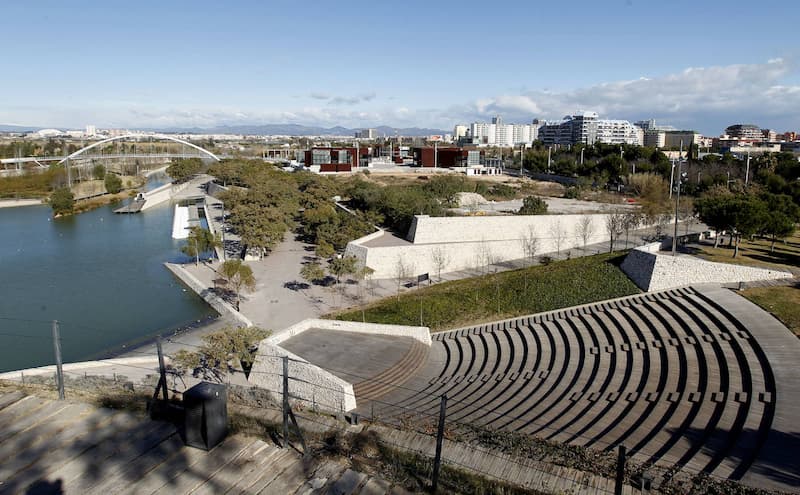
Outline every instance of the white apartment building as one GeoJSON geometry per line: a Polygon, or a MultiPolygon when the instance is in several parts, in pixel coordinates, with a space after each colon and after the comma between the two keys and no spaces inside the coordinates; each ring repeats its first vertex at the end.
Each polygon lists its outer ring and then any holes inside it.
{"type": "Polygon", "coordinates": [[[584,112],[584,113],[565,117],[561,122],[545,122],[538,130],[538,139],[549,145],[552,144],[569,145],[581,143],[588,144],[600,143],[611,144],[622,144],[641,145],[644,140],[644,130],[624,120],[600,119],[596,112],[584,112]]]}
{"type": "Polygon", "coordinates": [[[469,131],[469,127],[465,125],[459,125],[461,124],[454,126],[453,139],[458,140],[459,138],[466,137],[469,131]]]}
{"type": "Polygon", "coordinates": [[[607,144],[621,144],[642,145],[644,140],[644,131],[625,120],[597,119],[596,124],[595,142],[599,142],[607,144]]]}
{"type": "MultiPolygon", "coordinates": [[[[538,133],[538,124],[504,124],[500,115],[493,118],[491,123],[481,122],[474,122],[470,125],[466,136],[471,138],[479,144],[513,147],[522,144],[528,144],[537,139],[538,133]]],[[[467,127],[456,125],[456,131],[461,127],[467,127]]]]}

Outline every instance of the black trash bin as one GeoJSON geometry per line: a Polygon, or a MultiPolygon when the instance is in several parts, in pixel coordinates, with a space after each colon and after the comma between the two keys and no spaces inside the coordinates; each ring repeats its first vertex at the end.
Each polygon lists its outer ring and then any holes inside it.
{"type": "Polygon", "coordinates": [[[187,390],[184,394],[183,399],[185,411],[185,445],[206,450],[210,450],[222,441],[227,436],[227,390],[225,385],[207,382],[203,382],[187,390]]]}

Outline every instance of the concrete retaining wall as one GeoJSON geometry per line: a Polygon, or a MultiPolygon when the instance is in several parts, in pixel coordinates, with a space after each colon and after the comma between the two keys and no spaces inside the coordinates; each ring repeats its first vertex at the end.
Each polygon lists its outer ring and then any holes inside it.
{"type": "Polygon", "coordinates": [[[354,256],[363,264],[375,270],[374,279],[396,278],[398,263],[402,262],[408,269],[409,278],[424,273],[437,274],[437,267],[433,260],[434,252],[444,252],[448,261],[442,273],[479,267],[525,257],[523,239],[531,234],[538,239],[537,256],[559,251],[557,240],[559,231],[561,236],[560,253],[583,246],[583,241],[579,233],[579,222],[585,217],[591,218],[592,234],[588,239],[588,244],[608,241],[606,226],[607,214],[581,215],[492,216],[488,217],[438,217],[416,216],[407,238],[412,241],[412,245],[370,247],[364,245],[377,234],[373,234],[348,243],[345,255],[354,256]]]}
{"type": "Polygon", "coordinates": [[[788,272],[724,263],[711,262],[686,255],[679,255],[674,257],[669,254],[659,252],[660,243],[653,243],[631,251],[621,265],[622,270],[644,291],[657,291],[691,285],[707,283],[728,283],[749,282],[763,280],[774,280],[792,278],[792,274],[788,272]]]}
{"type": "MultiPolygon", "coordinates": [[[[69,363],[65,363],[61,366],[64,372],[79,371],[84,371],[93,369],[110,367],[116,365],[124,366],[153,367],[153,374],[158,374],[158,357],[147,357],[120,358],[92,361],[69,363]]],[[[56,365],[45,366],[13,371],[0,374],[0,380],[19,380],[23,375],[26,377],[48,375],[54,375],[56,372],[56,365]]],[[[165,362],[169,365],[169,358],[165,356],[165,362]]]]}
{"type": "Polygon", "coordinates": [[[248,327],[253,326],[252,322],[238,311],[231,305],[215,294],[212,291],[180,265],[165,262],[164,266],[169,270],[180,280],[201,297],[216,311],[221,315],[228,315],[234,318],[240,327],[248,327]]]}
{"type": "Polygon", "coordinates": [[[356,408],[356,402],[353,388],[351,384],[272,343],[266,339],[261,342],[248,380],[250,384],[266,389],[276,394],[281,394],[283,389],[283,356],[289,356],[288,370],[289,374],[289,392],[293,400],[301,402],[305,406],[320,410],[338,413],[342,413],[356,408]]]}
{"type": "Polygon", "coordinates": [[[208,184],[207,193],[212,196],[218,194],[216,193],[224,192],[229,190],[229,188],[216,183],[212,181],[209,181],[208,184]]]}
{"type": "Polygon", "coordinates": [[[173,184],[171,183],[165,184],[143,194],[146,200],[141,210],[142,211],[146,210],[164,202],[171,200],[174,195],[184,190],[190,186],[192,182],[186,182],[179,184],[173,184]]]}
{"type": "Polygon", "coordinates": [[[272,344],[278,345],[289,339],[310,329],[317,329],[335,331],[344,331],[358,333],[401,336],[410,337],[421,342],[426,345],[431,346],[430,331],[428,327],[406,326],[332,320],[318,319],[306,319],[281,331],[267,339],[272,344]]]}
{"type": "Polygon", "coordinates": [[[172,184],[168,183],[145,193],[144,196],[146,200],[141,209],[143,211],[153,207],[166,201],[169,201],[172,195],[172,184]]]}

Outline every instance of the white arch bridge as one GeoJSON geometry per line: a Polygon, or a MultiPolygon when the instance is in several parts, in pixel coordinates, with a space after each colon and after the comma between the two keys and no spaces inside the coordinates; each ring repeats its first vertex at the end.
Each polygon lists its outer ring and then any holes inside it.
{"type": "MultiPolygon", "coordinates": [[[[159,139],[168,140],[194,149],[216,161],[220,161],[219,157],[213,153],[199,146],[179,138],[163,134],[154,134],[131,133],[123,135],[117,136],[98,141],[76,151],[60,160],[59,164],[79,157],[88,151],[111,142],[134,139],[138,140],[143,138],[148,139],[159,139]]],[[[184,154],[179,155],[184,156],[184,154]]]]}
{"type": "Polygon", "coordinates": [[[0,175],[4,173],[22,172],[24,168],[30,165],[34,165],[39,169],[47,169],[47,163],[54,163],[63,164],[73,160],[79,161],[97,159],[105,160],[122,159],[134,159],[139,158],[156,159],[192,158],[200,155],[219,162],[221,157],[193,143],[169,135],[161,134],[130,133],[96,141],[66,156],[35,156],[6,158],[0,159],[0,175]],[[185,151],[178,152],[172,151],[149,152],[140,150],[131,152],[124,152],[108,153],[101,149],[108,143],[130,140],[138,142],[144,139],[151,140],[164,140],[173,142],[188,148],[193,152],[185,151]],[[15,169],[5,169],[9,165],[15,169]]]}

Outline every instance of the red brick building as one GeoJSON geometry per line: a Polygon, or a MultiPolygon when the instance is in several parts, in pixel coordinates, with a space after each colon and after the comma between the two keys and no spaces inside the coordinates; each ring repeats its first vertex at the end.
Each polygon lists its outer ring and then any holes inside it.
{"type": "Polygon", "coordinates": [[[357,154],[364,158],[369,159],[369,149],[365,147],[364,148],[346,147],[316,147],[309,150],[305,151],[305,165],[310,167],[316,165],[320,167],[320,172],[348,172],[359,167],[359,162],[357,154]]]}
{"type": "Polygon", "coordinates": [[[443,168],[462,167],[470,165],[477,165],[482,164],[484,157],[484,151],[472,148],[452,147],[439,147],[436,149],[433,147],[418,147],[413,149],[414,162],[419,166],[424,167],[433,167],[435,166],[443,168]],[[438,157],[434,156],[438,154],[438,157]]]}

